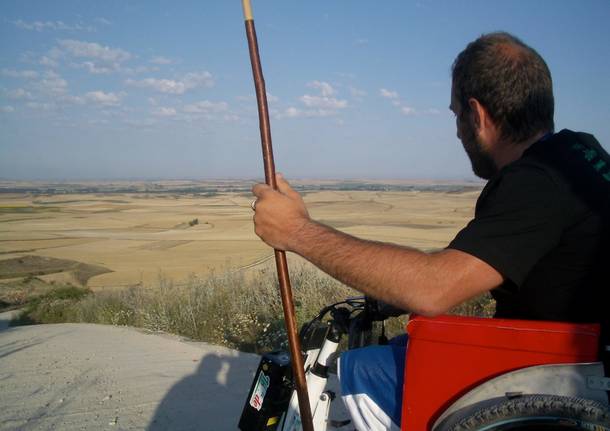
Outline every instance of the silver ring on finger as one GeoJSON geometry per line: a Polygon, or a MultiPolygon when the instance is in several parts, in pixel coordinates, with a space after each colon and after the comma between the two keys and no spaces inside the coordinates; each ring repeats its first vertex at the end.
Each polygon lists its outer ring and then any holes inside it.
{"type": "Polygon", "coordinates": [[[252,210],[255,211],[256,209],[256,204],[257,200],[256,199],[252,201],[250,205],[252,210]]]}

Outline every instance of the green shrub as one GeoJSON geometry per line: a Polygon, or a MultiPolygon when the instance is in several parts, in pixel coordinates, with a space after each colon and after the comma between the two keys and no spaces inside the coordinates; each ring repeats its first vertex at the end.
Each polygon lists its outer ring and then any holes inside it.
{"type": "Polygon", "coordinates": [[[56,287],[41,296],[35,297],[26,305],[24,310],[13,324],[52,323],[58,323],[76,320],[78,305],[81,299],[89,295],[91,291],[87,289],[69,285],[65,286],[56,287]]]}

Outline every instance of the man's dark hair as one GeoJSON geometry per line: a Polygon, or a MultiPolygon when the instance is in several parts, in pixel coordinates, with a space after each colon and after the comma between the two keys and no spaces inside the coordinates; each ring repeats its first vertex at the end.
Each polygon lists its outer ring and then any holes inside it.
{"type": "Polygon", "coordinates": [[[502,139],[515,143],[522,142],[532,137],[540,131],[554,131],[554,101],[551,74],[545,62],[537,52],[517,38],[507,33],[499,32],[483,35],[471,43],[457,57],[452,67],[453,91],[464,113],[469,111],[468,98],[475,98],[486,108],[492,119],[499,128],[502,139]]]}

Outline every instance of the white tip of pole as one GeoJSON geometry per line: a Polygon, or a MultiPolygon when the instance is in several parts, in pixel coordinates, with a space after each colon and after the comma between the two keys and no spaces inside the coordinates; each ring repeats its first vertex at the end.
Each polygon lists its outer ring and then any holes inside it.
{"type": "Polygon", "coordinates": [[[243,11],[245,20],[253,20],[252,8],[251,5],[250,0],[242,0],[243,11]]]}

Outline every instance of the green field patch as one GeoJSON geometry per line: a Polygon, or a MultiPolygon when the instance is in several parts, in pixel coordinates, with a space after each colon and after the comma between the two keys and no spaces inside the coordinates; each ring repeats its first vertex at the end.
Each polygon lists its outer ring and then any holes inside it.
{"type": "Polygon", "coordinates": [[[74,269],[78,263],[76,261],[39,256],[28,255],[22,257],[0,260],[0,279],[43,275],[55,273],[64,271],[74,269]]]}
{"type": "Polygon", "coordinates": [[[33,214],[51,212],[58,212],[62,209],[60,207],[52,206],[46,206],[42,207],[38,206],[0,206],[0,215],[5,214],[33,214]]]}
{"type": "Polygon", "coordinates": [[[77,261],[39,256],[29,255],[23,257],[0,260],[0,310],[20,308],[37,304],[40,298],[53,299],[74,299],[68,292],[76,292],[80,294],[89,292],[85,285],[91,277],[111,271],[105,267],[87,264],[77,261]],[[37,276],[52,274],[61,272],[71,272],[70,282],[45,281],[37,276]]]}
{"type": "Polygon", "coordinates": [[[22,257],[0,260],[0,279],[6,279],[22,277],[32,277],[68,271],[72,271],[80,284],[85,285],[91,277],[111,271],[104,267],[96,265],[87,264],[73,260],[52,258],[44,256],[27,255],[22,257]]]}
{"type": "Polygon", "coordinates": [[[89,203],[108,203],[125,204],[129,204],[130,202],[125,200],[111,199],[73,199],[71,200],[60,200],[62,201],[56,200],[47,201],[37,200],[33,201],[34,204],[41,205],[58,205],[67,204],[88,202],[89,203]]]}

